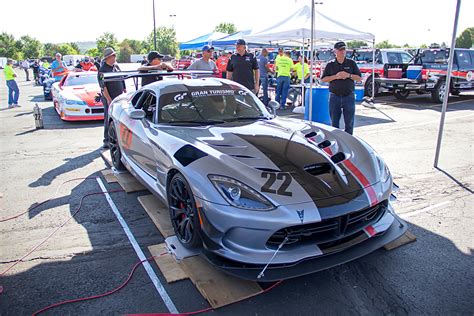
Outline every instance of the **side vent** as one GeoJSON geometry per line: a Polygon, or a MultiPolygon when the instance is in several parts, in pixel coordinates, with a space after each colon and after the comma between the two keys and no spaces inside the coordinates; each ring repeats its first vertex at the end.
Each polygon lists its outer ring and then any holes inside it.
{"type": "Polygon", "coordinates": [[[331,155],[331,160],[336,164],[341,162],[346,159],[346,157],[344,153],[343,152],[339,152],[337,153],[332,156],[331,155]]]}
{"type": "Polygon", "coordinates": [[[203,157],[207,156],[207,154],[200,150],[190,145],[186,145],[182,147],[174,154],[175,158],[185,167],[196,160],[197,160],[203,157]]]}
{"type": "Polygon", "coordinates": [[[314,176],[321,175],[321,174],[330,173],[332,170],[332,166],[328,163],[316,163],[318,164],[313,164],[304,166],[304,170],[310,174],[314,176]]]}
{"type": "Polygon", "coordinates": [[[317,136],[317,133],[313,131],[305,135],[306,138],[311,138],[317,136]]]}
{"type": "Polygon", "coordinates": [[[324,140],[324,141],[318,144],[318,147],[322,149],[327,147],[331,146],[331,142],[328,140],[324,140]]]}

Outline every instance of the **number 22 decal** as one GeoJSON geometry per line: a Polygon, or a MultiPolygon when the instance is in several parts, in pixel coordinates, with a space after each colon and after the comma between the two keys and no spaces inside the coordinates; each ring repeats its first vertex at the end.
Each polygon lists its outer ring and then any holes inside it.
{"type": "Polygon", "coordinates": [[[287,189],[291,183],[292,179],[291,175],[288,173],[280,173],[266,172],[262,172],[261,177],[264,178],[268,178],[268,179],[262,187],[260,192],[265,192],[275,194],[287,196],[292,196],[292,192],[288,191],[287,190],[287,189]],[[272,189],[273,184],[278,181],[276,180],[284,180],[281,184],[278,189],[272,189]]]}

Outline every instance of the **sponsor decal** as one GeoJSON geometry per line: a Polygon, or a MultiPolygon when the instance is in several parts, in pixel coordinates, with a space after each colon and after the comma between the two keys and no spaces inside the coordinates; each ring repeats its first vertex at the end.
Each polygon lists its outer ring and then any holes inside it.
{"type": "Polygon", "coordinates": [[[304,220],[304,209],[300,211],[297,210],[297,213],[299,217],[302,224],[303,224],[304,220]]]}
{"type": "Polygon", "coordinates": [[[203,97],[212,96],[231,95],[235,95],[233,94],[237,93],[241,94],[236,90],[230,89],[223,89],[221,90],[205,90],[195,91],[191,92],[191,96],[194,97],[203,97]]]}
{"type": "Polygon", "coordinates": [[[474,75],[472,71],[468,71],[466,75],[466,80],[470,82],[471,81],[472,81],[474,75]]]}
{"type": "Polygon", "coordinates": [[[132,132],[128,129],[126,125],[122,123],[120,123],[119,128],[120,138],[122,141],[122,145],[125,149],[129,149],[131,147],[132,141],[132,132]]]}
{"type": "Polygon", "coordinates": [[[288,196],[292,196],[293,194],[292,192],[287,190],[291,183],[292,179],[291,175],[289,173],[279,172],[281,173],[269,172],[262,172],[261,175],[262,178],[268,178],[264,185],[261,188],[261,192],[265,192],[279,195],[288,196]],[[278,188],[272,188],[275,182],[280,182],[279,185],[277,183],[278,188]]]}
{"type": "Polygon", "coordinates": [[[175,101],[178,102],[184,99],[184,97],[188,94],[186,93],[180,93],[182,94],[177,94],[174,98],[175,101]]]}

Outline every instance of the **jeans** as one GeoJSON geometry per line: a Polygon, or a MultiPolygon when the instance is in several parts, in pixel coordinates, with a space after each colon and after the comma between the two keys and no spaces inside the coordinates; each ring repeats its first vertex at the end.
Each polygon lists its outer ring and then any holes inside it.
{"type": "Polygon", "coordinates": [[[267,76],[263,76],[265,77],[260,78],[261,83],[263,92],[263,103],[266,105],[268,105],[269,101],[268,91],[269,81],[267,76]]]}
{"type": "Polygon", "coordinates": [[[338,96],[334,93],[330,93],[329,100],[329,106],[331,121],[333,127],[339,128],[339,123],[342,113],[344,117],[345,131],[346,132],[352,135],[353,131],[355,111],[355,97],[354,92],[346,96],[338,96]]]}
{"type": "Polygon", "coordinates": [[[19,89],[17,84],[15,80],[7,80],[6,82],[8,89],[8,105],[10,106],[14,104],[18,104],[19,94],[19,89]]]}
{"type": "Polygon", "coordinates": [[[280,103],[281,109],[285,109],[286,101],[287,98],[290,85],[290,77],[288,76],[279,76],[277,79],[276,95],[275,100],[280,103]]]}
{"type": "Polygon", "coordinates": [[[107,99],[102,95],[101,98],[104,108],[104,137],[103,142],[104,144],[108,144],[109,142],[109,136],[108,131],[109,127],[108,110],[109,108],[107,99]]]}

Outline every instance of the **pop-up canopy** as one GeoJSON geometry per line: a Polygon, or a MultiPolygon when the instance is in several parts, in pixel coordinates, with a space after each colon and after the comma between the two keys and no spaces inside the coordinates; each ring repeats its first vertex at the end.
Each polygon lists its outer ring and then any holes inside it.
{"type": "Polygon", "coordinates": [[[208,45],[208,44],[212,45],[213,41],[214,41],[228,35],[228,34],[220,32],[214,32],[207,34],[191,40],[183,43],[180,43],[179,48],[181,50],[192,50],[201,49],[204,45],[208,45]]]}

